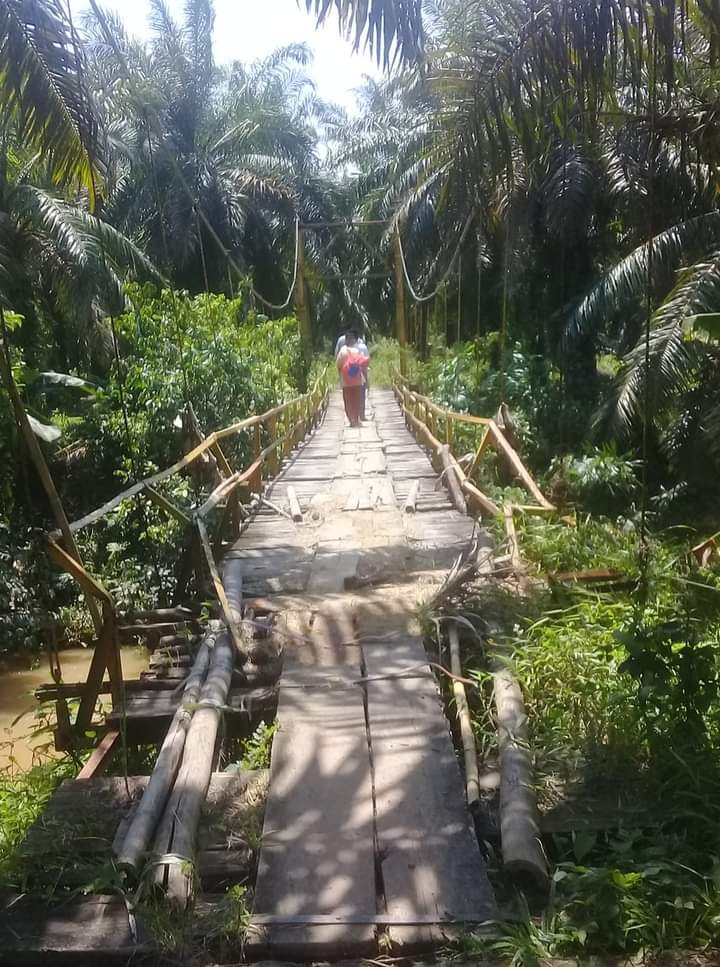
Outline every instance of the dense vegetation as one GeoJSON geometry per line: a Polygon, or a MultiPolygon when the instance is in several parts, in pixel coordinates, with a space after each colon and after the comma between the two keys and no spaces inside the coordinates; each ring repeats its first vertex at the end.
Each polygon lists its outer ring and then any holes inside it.
{"type": "MultiPolygon", "coordinates": [[[[716,483],[720,462],[720,391],[717,315],[720,310],[720,214],[716,174],[720,156],[720,12],[706,0],[555,0],[306,2],[323,20],[334,8],[359,45],[367,40],[389,71],[384,82],[366,82],[355,117],[319,98],[307,73],[311,52],[297,44],[253,64],[216,65],[212,51],[213,0],[187,0],[179,19],[159,0],[148,0],[152,39],[142,45],[95,2],[83,23],[73,23],[62,0],[0,0],[0,319],[4,373],[0,396],[0,508],[0,652],[38,649],[51,616],[76,636],[85,621],[74,590],[47,562],[40,536],[54,521],[16,422],[11,393],[16,385],[70,518],[92,509],[126,483],[173,461],[188,447],[183,422],[191,402],[204,432],[293,396],[308,383],[309,349],[321,355],[345,322],[363,323],[373,339],[376,386],[396,363],[394,267],[401,239],[413,357],[410,376],[442,405],[486,416],[508,403],[521,451],[561,510],[575,513],[576,524],[527,520],[521,527],[523,550],[537,574],[590,566],[619,567],[634,586],[617,594],[570,594],[538,584],[523,603],[499,590],[477,602],[484,613],[495,613],[529,700],[541,788],[641,775],[669,809],[651,828],[556,843],[557,871],[550,910],[505,938],[469,941],[471,949],[513,954],[522,965],[588,949],[632,950],[718,942],[718,558],[697,564],[688,549],[717,530],[716,483]],[[303,346],[293,298],[312,321],[313,347],[303,346]],[[298,245],[304,253],[303,284],[292,289],[298,245]],[[338,230],[348,219],[370,224],[338,230]]],[[[123,604],[168,600],[174,584],[174,526],[150,506],[131,504],[84,538],[82,552],[123,604]]],[[[25,783],[0,781],[0,818],[27,799],[0,845],[7,852],[55,781],[42,771],[25,783]]],[[[178,477],[167,492],[188,510],[197,499],[191,479],[178,477]]],[[[481,483],[488,492],[508,494],[501,469],[490,462],[481,483]]],[[[477,736],[487,740],[487,709],[476,700],[477,736]]]]}

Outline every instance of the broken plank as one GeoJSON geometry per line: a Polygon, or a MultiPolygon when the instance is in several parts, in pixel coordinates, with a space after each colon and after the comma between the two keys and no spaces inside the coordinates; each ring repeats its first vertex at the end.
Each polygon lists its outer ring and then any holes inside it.
{"type": "Polygon", "coordinates": [[[76,779],[83,780],[90,779],[101,774],[108,766],[118,744],[121,733],[119,728],[112,728],[107,731],[78,774],[76,779]]]}
{"type": "Polygon", "coordinates": [[[403,507],[404,513],[415,513],[419,489],[420,481],[416,478],[412,483],[403,507]]]}
{"type": "Polygon", "coordinates": [[[291,516],[294,521],[300,523],[303,519],[303,514],[294,487],[289,485],[287,488],[286,495],[291,516]]]}

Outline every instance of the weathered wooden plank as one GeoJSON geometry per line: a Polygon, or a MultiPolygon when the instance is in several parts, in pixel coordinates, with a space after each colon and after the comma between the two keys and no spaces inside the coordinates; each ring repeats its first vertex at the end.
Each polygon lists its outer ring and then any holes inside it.
{"type": "Polygon", "coordinates": [[[296,492],[293,486],[287,486],[286,496],[293,521],[298,522],[302,522],[303,518],[303,514],[299,502],[296,492]]]}
{"type": "Polygon", "coordinates": [[[107,767],[119,742],[121,734],[119,729],[112,728],[107,731],[78,774],[76,779],[83,780],[90,779],[102,773],[107,767]]]}
{"type": "MultiPolygon", "coordinates": [[[[494,898],[464,802],[462,782],[447,723],[440,704],[437,687],[428,667],[428,676],[372,681],[367,684],[369,728],[374,768],[377,836],[387,913],[395,919],[437,917],[438,921],[461,917],[490,918],[495,914],[494,898]]],[[[408,638],[363,649],[368,676],[392,674],[427,661],[421,640],[408,638]]],[[[398,945],[412,947],[440,942],[447,927],[419,926],[390,927],[390,936],[398,945]]]]}
{"type": "MultiPolygon", "coordinates": [[[[357,651],[342,644],[349,629],[346,614],[341,612],[316,619],[308,649],[316,649],[317,665],[302,664],[303,655],[286,667],[282,682],[287,685],[315,684],[317,688],[281,688],[278,715],[280,727],[273,744],[269,798],[267,802],[255,898],[254,912],[264,915],[340,914],[372,915],[376,914],[372,784],[362,692],[358,689],[317,692],[329,676],[360,677],[357,651]]],[[[319,959],[361,955],[374,950],[374,928],[369,924],[258,927],[251,932],[251,944],[279,956],[319,959]]]]}
{"type": "Polygon", "coordinates": [[[138,919],[130,913],[123,899],[117,896],[96,896],[66,899],[50,904],[39,898],[22,896],[5,905],[0,915],[0,963],[20,967],[30,967],[72,963],[86,965],[126,964],[136,957],[151,952],[154,947],[147,938],[138,919]]]}

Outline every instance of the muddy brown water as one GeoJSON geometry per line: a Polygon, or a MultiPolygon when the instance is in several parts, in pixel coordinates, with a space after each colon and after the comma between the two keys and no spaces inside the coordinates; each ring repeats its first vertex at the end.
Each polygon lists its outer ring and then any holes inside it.
{"type": "MultiPolygon", "coordinates": [[[[11,769],[15,771],[29,769],[42,755],[53,754],[53,740],[50,731],[38,732],[46,721],[48,711],[54,715],[53,705],[46,705],[44,711],[34,697],[34,691],[38,686],[52,682],[46,655],[14,656],[0,660],[0,771],[11,769]]],[[[60,656],[64,682],[76,682],[85,680],[93,653],[91,649],[79,647],[62,651],[60,656]]],[[[148,653],[144,646],[122,648],[122,665],[125,679],[137,678],[148,665],[148,653]]]]}

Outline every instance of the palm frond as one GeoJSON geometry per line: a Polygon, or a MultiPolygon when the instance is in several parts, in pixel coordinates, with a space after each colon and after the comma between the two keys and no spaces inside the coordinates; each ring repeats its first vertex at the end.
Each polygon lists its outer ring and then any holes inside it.
{"type": "Polygon", "coordinates": [[[656,285],[660,278],[670,279],[682,258],[686,258],[692,253],[701,254],[720,241],[720,212],[712,211],[676,225],[654,237],[651,242],[639,246],[616,264],[577,304],[568,314],[565,325],[566,333],[569,337],[579,336],[593,331],[601,321],[610,318],[627,309],[647,289],[649,257],[652,251],[653,278],[656,285]]]}
{"type": "Polygon", "coordinates": [[[325,22],[333,8],[337,13],[341,29],[353,37],[355,49],[359,48],[364,39],[367,46],[386,67],[399,58],[407,63],[419,59],[423,45],[422,0],[305,0],[306,10],[316,12],[318,23],[325,22]]]}
{"type": "MultiPolygon", "coordinates": [[[[99,163],[98,126],[93,112],[89,93],[84,87],[81,50],[75,43],[67,16],[59,0],[4,0],[0,5],[0,109],[16,119],[21,138],[29,145],[43,151],[49,162],[54,180],[58,185],[74,181],[93,192],[94,172],[99,163]]],[[[96,201],[91,193],[91,208],[96,201]]]]}

